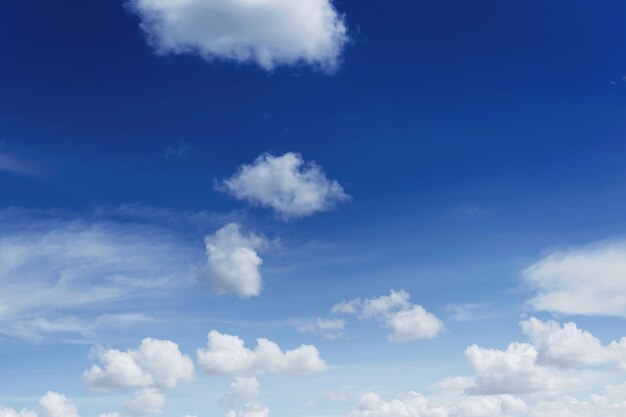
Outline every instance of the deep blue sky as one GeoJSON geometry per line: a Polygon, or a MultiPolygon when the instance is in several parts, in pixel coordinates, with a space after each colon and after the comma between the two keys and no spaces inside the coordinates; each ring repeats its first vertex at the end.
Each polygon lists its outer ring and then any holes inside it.
{"type": "MultiPolygon", "coordinates": [[[[528,291],[520,283],[520,272],[552,249],[622,238],[626,233],[626,5],[623,0],[419,0],[394,2],[339,0],[334,5],[346,18],[350,38],[336,73],[328,74],[303,65],[264,70],[253,64],[210,62],[187,55],[155,55],[138,26],[140,21],[117,0],[20,0],[0,3],[0,153],[10,154],[37,170],[35,176],[0,172],[0,208],[20,210],[20,220],[59,215],[55,221],[98,219],[98,212],[127,204],[164,209],[172,213],[215,212],[218,218],[200,225],[160,224],[195,248],[188,257],[203,256],[202,237],[222,226],[220,219],[238,218],[245,227],[281,242],[281,248],[264,256],[264,297],[242,303],[187,289],[188,301],[165,300],[181,316],[190,315],[210,323],[200,328],[170,324],[150,328],[151,334],[115,336],[135,347],[142,336],[176,338],[191,354],[218,320],[278,322],[325,315],[338,300],[385,295],[391,288],[408,290],[413,300],[446,319],[450,303],[485,303],[488,321],[449,322],[441,345],[420,345],[423,353],[441,352],[440,362],[464,365],[463,348],[472,343],[493,343],[500,349],[520,335],[516,323],[527,310],[528,291]],[[280,221],[271,211],[249,207],[215,190],[214,184],[263,153],[300,152],[306,161],[315,161],[353,197],[336,210],[295,221],[280,221]],[[172,156],[171,151],[188,148],[184,158],[172,156]]],[[[366,342],[357,350],[345,340],[336,343],[314,340],[337,365],[354,365],[389,347],[388,341],[359,321],[354,330],[366,342]]],[[[54,380],[70,356],[83,355],[86,360],[72,364],[80,373],[89,363],[85,345],[46,349],[7,338],[11,355],[25,355],[12,364],[2,362],[13,376],[42,353],[60,362],[49,371],[54,380]]],[[[249,339],[264,335],[294,346],[311,338],[276,325],[240,326],[229,324],[222,328],[249,339]]],[[[83,393],[79,374],[73,381],[27,393],[24,382],[14,395],[0,381],[0,405],[11,399],[40,396],[44,389],[64,389],[78,399],[83,393]]],[[[603,337],[617,338],[614,319],[579,319],[603,337]]],[[[379,380],[396,383],[389,393],[423,388],[427,383],[416,377],[416,386],[399,386],[412,378],[394,379],[395,368],[379,380]]],[[[411,361],[416,348],[402,345],[387,360],[391,363],[411,361]]],[[[427,376],[441,377],[454,372],[434,360],[427,376]]],[[[0,234],[19,227],[3,214],[0,234]]],[[[267,396],[281,397],[278,389],[267,396]]]]}

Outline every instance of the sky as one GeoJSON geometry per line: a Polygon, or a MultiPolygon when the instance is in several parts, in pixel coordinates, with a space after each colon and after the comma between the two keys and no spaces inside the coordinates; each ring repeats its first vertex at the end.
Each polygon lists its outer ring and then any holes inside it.
{"type": "Polygon", "coordinates": [[[626,412],[626,6],[622,0],[423,0],[388,2],[338,0],[25,0],[0,3],[0,417],[622,417],[626,412]]]}

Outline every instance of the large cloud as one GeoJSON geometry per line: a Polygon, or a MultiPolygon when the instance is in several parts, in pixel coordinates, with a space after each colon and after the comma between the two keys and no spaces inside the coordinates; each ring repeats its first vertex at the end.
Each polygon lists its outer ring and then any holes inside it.
{"type": "Polygon", "coordinates": [[[404,291],[397,291],[391,290],[390,295],[369,299],[357,299],[341,302],[332,307],[332,312],[352,315],[363,320],[377,320],[393,330],[388,339],[398,342],[406,342],[421,339],[429,339],[437,337],[444,329],[443,323],[434,315],[426,311],[422,306],[412,304],[408,293],[404,291]]]}
{"type": "Polygon", "coordinates": [[[536,291],[536,295],[528,302],[536,309],[565,314],[598,315],[626,317],[626,242],[618,241],[582,248],[557,252],[549,255],[524,270],[524,278],[528,285],[536,291]]]}
{"type": "Polygon", "coordinates": [[[83,374],[84,382],[90,390],[107,391],[114,389],[148,388],[153,387],[161,389],[172,389],[182,382],[189,382],[194,376],[194,367],[191,358],[181,353],[177,344],[171,341],[145,338],[137,350],[120,351],[115,349],[97,349],[95,353],[99,361],[103,364],[104,368],[98,365],[93,366],[83,374]]]}
{"type": "Polygon", "coordinates": [[[141,27],[146,33],[151,44],[159,54],[194,54],[209,60],[226,60],[240,62],[254,62],[269,71],[277,65],[288,65],[303,63],[328,71],[335,70],[343,47],[347,40],[346,29],[343,19],[334,8],[330,0],[130,0],[131,9],[141,17],[141,27]]]}
{"type": "Polygon", "coordinates": [[[267,339],[258,339],[254,350],[249,349],[244,346],[244,341],[238,337],[213,331],[208,334],[208,343],[206,348],[197,350],[197,361],[200,367],[208,374],[247,376],[278,373],[307,373],[323,371],[327,368],[325,361],[321,358],[319,352],[313,345],[303,345],[295,349],[283,352],[277,344],[267,339]]]}
{"type": "Polygon", "coordinates": [[[79,417],[77,409],[73,402],[63,395],[55,392],[50,391],[40,399],[39,403],[42,411],[43,417],[79,417]]]}
{"type": "Polygon", "coordinates": [[[207,277],[212,288],[219,293],[235,294],[241,297],[259,296],[262,288],[262,277],[259,269],[263,261],[256,251],[266,244],[264,239],[253,234],[244,235],[238,224],[232,223],[225,226],[205,239],[207,254],[207,277]]]}
{"type": "Polygon", "coordinates": [[[290,152],[279,156],[264,154],[260,156],[251,164],[241,166],[233,176],[221,182],[218,188],[241,200],[245,200],[253,204],[273,208],[282,218],[297,218],[307,216],[316,212],[329,210],[338,202],[347,201],[349,197],[338,182],[327,178],[322,169],[313,162],[306,163],[300,154],[290,152]]]}

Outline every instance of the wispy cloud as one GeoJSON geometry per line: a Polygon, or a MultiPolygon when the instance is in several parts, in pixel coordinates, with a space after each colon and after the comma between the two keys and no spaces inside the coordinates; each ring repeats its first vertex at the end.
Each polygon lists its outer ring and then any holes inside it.
{"type": "Polygon", "coordinates": [[[34,176],[40,174],[40,170],[33,165],[22,160],[12,155],[6,153],[0,152],[0,171],[3,171],[21,175],[34,176]]]}

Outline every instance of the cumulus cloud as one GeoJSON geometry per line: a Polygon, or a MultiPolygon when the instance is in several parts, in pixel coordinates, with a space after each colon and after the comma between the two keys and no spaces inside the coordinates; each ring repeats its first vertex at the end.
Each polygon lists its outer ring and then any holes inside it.
{"type": "Polygon", "coordinates": [[[619,341],[613,341],[605,346],[599,339],[589,332],[578,328],[576,324],[572,322],[561,325],[555,321],[542,321],[534,317],[521,323],[523,332],[538,351],[540,361],[562,367],[570,367],[609,364],[613,364],[626,372],[626,337],[622,337],[619,341]]]}
{"type": "Polygon", "coordinates": [[[160,414],[167,401],[166,400],[165,395],[158,390],[153,388],[148,388],[137,391],[136,395],[131,399],[125,402],[124,405],[126,412],[133,416],[138,416],[138,417],[155,415],[160,414]]]}
{"type": "Polygon", "coordinates": [[[39,403],[42,411],[43,417],[79,417],[77,409],[73,402],[63,395],[55,392],[50,391],[40,399],[39,403]]]}
{"type": "Polygon", "coordinates": [[[313,162],[305,162],[300,154],[288,152],[280,156],[265,154],[258,157],[252,164],[242,165],[234,175],[218,184],[218,189],[226,192],[238,199],[247,201],[252,204],[274,209],[281,217],[290,219],[308,216],[316,212],[330,210],[338,203],[350,199],[338,182],[327,178],[322,169],[313,162]]]}
{"type": "Polygon", "coordinates": [[[397,291],[391,290],[390,295],[369,299],[357,299],[341,302],[332,307],[332,312],[352,315],[362,320],[375,320],[392,329],[389,339],[396,342],[406,342],[421,339],[429,339],[437,337],[444,329],[443,324],[439,318],[425,310],[422,306],[413,304],[410,300],[410,295],[404,291],[397,291]]]}
{"type": "Polygon", "coordinates": [[[330,0],[300,0],[296,2],[287,0],[130,0],[131,9],[141,18],[141,27],[158,54],[193,54],[208,60],[220,60],[240,62],[253,62],[268,70],[280,65],[306,64],[328,71],[334,70],[347,39],[346,28],[343,17],[336,10],[330,0]]]}
{"type": "Polygon", "coordinates": [[[207,257],[207,278],[212,288],[220,294],[233,294],[243,297],[258,296],[262,289],[262,279],[260,271],[262,259],[256,251],[266,245],[265,239],[253,234],[242,234],[240,225],[231,223],[205,238],[207,257]]]}
{"type": "Polygon", "coordinates": [[[115,389],[126,389],[155,387],[161,389],[172,389],[182,382],[188,382],[192,380],[194,373],[194,366],[191,358],[181,353],[177,344],[171,341],[147,338],[142,341],[138,349],[123,351],[99,348],[95,350],[95,355],[104,367],[94,365],[83,373],[83,380],[89,389],[99,391],[107,391],[115,389]]]}
{"type": "Polygon", "coordinates": [[[228,417],[232,416],[237,417],[267,417],[269,414],[269,409],[264,405],[258,402],[257,399],[259,392],[259,385],[258,380],[254,377],[248,377],[246,378],[238,377],[231,383],[229,393],[222,397],[222,403],[227,404],[235,409],[229,411],[226,415],[228,417]]]}
{"type": "Polygon", "coordinates": [[[0,417],[37,417],[36,413],[32,411],[26,409],[19,411],[10,408],[6,408],[0,407],[0,417]]]}
{"type": "Polygon", "coordinates": [[[529,267],[523,272],[524,280],[537,294],[528,302],[533,308],[562,314],[595,315],[626,317],[626,241],[617,241],[597,245],[552,253],[529,267]]]}
{"type": "Polygon", "coordinates": [[[328,340],[336,340],[344,336],[344,332],[346,324],[344,320],[336,319],[325,319],[319,318],[313,321],[297,323],[296,326],[300,332],[312,334],[320,336],[328,340]]]}
{"type": "Polygon", "coordinates": [[[474,379],[474,386],[467,389],[468,393],[486,395],[497,394],[526,393],[540,391],[560,391],[582,385],[582,381],[572,376],[567,376],[556,370],[540,365],[537,360],[538,354],[535,347],[526,343],[511,343],[506,350],[488,349],[473,345],[467,348],[465,352],[466,357],[475,374],[474,379]]]}
{"type": "Polygon", "coordinates": [[[250,376],[263,374],[286,373],[308,373],[324,371],[327,367],[326,362],[320,357],[320,353],[313,345],[303,345],[295,349],[283,352],[277,344],[269,340],[261,338],[257,340],[257,345],[254,350],[246,348],[242,339],[236,336],[221,333],[213,331],[208,334],[208,343],[206,348],[197,350],[197,364],[208,374],[250,376]]]}
{"type": "Polygon", "coordinates": [[[236,377],[230,385],[230,392],[221,398],[221,402],[226,405],[235,406],[242,404],[246,404],[256,400],[259,394],[259,383],[256,377],[236,377]]]}

